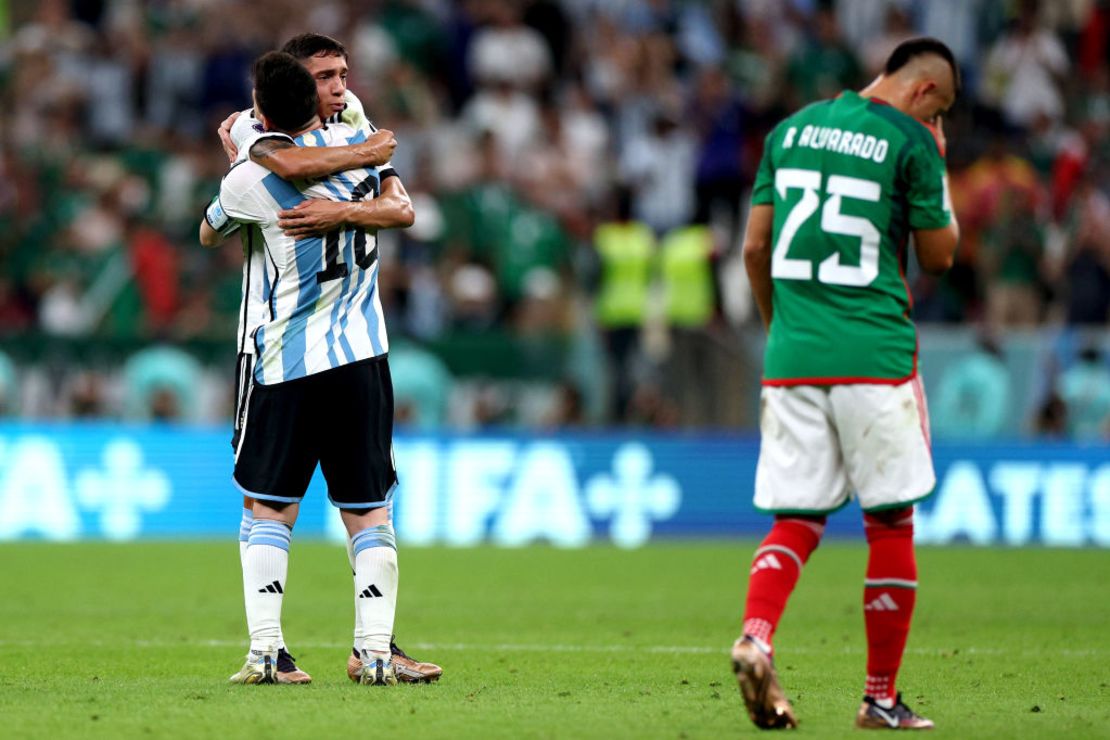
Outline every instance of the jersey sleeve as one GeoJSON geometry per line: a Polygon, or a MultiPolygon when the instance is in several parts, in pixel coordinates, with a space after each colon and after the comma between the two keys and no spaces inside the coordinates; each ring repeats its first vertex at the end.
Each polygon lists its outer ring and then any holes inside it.
{"type": "Polygon", "coordinates": [[[772,162],[773,143],[778,129],[776,128],[765,137],[763,152],[753,185],[751,201],[753,205],[772,205],[774,198],[774,170],[772,162]]]}
{"type": "Polygon", "coordinates": [[[913,143],[905,160],[904,174],[908,189],[907,195],[909,223],[911,229],[934,229],[946,227],[951,221],[952,216],[945,164],[932,141],[925,143],[913,143]]]}
{"type": "Polygon", "coordinates": [[[218,198],[218,203],[225,214],[230,218],[242,223],[262,223],[276,216],[270,212],[262,202],[255,191],[259,184],[243,182],[237,175],[237,166],[222,181],[218,198]]]}
{"type": "Polygon", "coordinates": [[[253,109],[243,110],[231,127],[230,134],[231,139],[239,151],[241,156],[243,150],[243,145],[248,138],[264,130],[261,122],[255,117],[253,109]]]}

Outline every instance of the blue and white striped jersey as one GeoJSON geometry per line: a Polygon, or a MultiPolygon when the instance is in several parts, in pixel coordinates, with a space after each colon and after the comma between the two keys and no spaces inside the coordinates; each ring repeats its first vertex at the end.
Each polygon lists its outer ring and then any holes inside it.
{"type": "MultiPolygon", "coordinates": [[[[244,277],[244,305],[240,329],[240,350],[255,354],[254,381],[264,385],[285,382],[386,353],[389,345],[377,287],[378,265],[375,235],[355,228],[332,231],[324,236],[295,240],[285,235],[277,224],[277,212],[311,198],[353,202],[379,195],[382,168],[354,169],[312,182],[289,182],[248,160],[240,159],[221,183],[219,204],[228,215],[243,224],[247,258],[244,277]]],[[[357,143],[365,139],[365,133],[341,124],[333,124],[307,133],[293,140],[298,146],[327,146],[357,143]]]]}

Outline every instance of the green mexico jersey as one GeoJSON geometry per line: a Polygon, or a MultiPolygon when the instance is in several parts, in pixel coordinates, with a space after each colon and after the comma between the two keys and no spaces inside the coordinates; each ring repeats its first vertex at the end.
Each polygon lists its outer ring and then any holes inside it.
{"type": "Polygon", "coordinates": [[[951,219],[944,162],[927,127],[890,106],[847,91],[835,99],[810,105],[781,122],[768,136],[751,198],[754,205],[773,205],[773,315],[766,349],[764,383],[770,385],[821,384],[864,382],[892,383],[908,379],[916,373],[916,332],[910,316],[912,300],[904,277],[907,243],[912,230],[946,227],[951,219]]]}

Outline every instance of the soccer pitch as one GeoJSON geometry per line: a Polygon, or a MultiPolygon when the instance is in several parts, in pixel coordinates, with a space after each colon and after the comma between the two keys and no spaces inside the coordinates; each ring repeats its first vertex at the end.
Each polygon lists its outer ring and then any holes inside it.
{"type": "MultiPolygon", "coordinates": [[[[294,540],[284,613],[286,640],[301,666],[315,677],[312,686],[227,686],[225,678],[240,667],[246,648],[237,543],[231,535],[227,542],[112,544],[0,544],[0,735],[13,738],[58,736],[335,737],[386,734],[394,738],[582,738],[718,738],[753,734],[728,665],[727,650],[736,635],[753,542],[662,544],[630,552],[601,547],[582,550],[402,548],[398,641],[409,653],[445,666],[440,684],[386,688],[356,686],[345,677],[353,615],[350,575],[342,546],[294,540]]],[[[1109,737],[1110,726],[1110,553],[1093,550],[927,548],[919,550],[920,589],[915,622],[900,683],[911,706],[936,721],[939,733],[951,737],[1109,737]]],[[[778,634],[778,667],[801,721],[799,736],[856,736],[851,723],[861,695],[864,665],[861,590],[867,548],[862,543],[828,541],[813,555],[778,634]]]]}

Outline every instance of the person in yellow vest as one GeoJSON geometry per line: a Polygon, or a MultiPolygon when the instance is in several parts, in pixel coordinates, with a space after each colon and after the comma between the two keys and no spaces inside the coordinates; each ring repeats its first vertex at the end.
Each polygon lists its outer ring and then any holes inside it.
{"type": "Polygon", "coordinates": [[[714,407],[717,387],[714,371],[720,364],[713,337],[710,329],[716,314],[717,292],[714,268],[716,253],[715,235],[706,223],[693,223],[672,229],[663,236],[660,247],[659,266],[663,288],[665,317],[670,331],[670,348],[664,370],[668,392],[679,404],[683,424],[702,425],[719,422],[720,415],[714,407]]]}
{"type": "Polygon", "coordinates": [[[631,218],[631,193],[624,187],[616,192],[613,218],[598,225],[594,234],[593,241],[600,264],[600,282],[595,304],[595,314],[606,345],[610,368],[610,421],[625,420],[633,388],[633,364],[640,346],[640,337],[646,315],[656,245],[654,232],[645,224],[631,218]]]}

